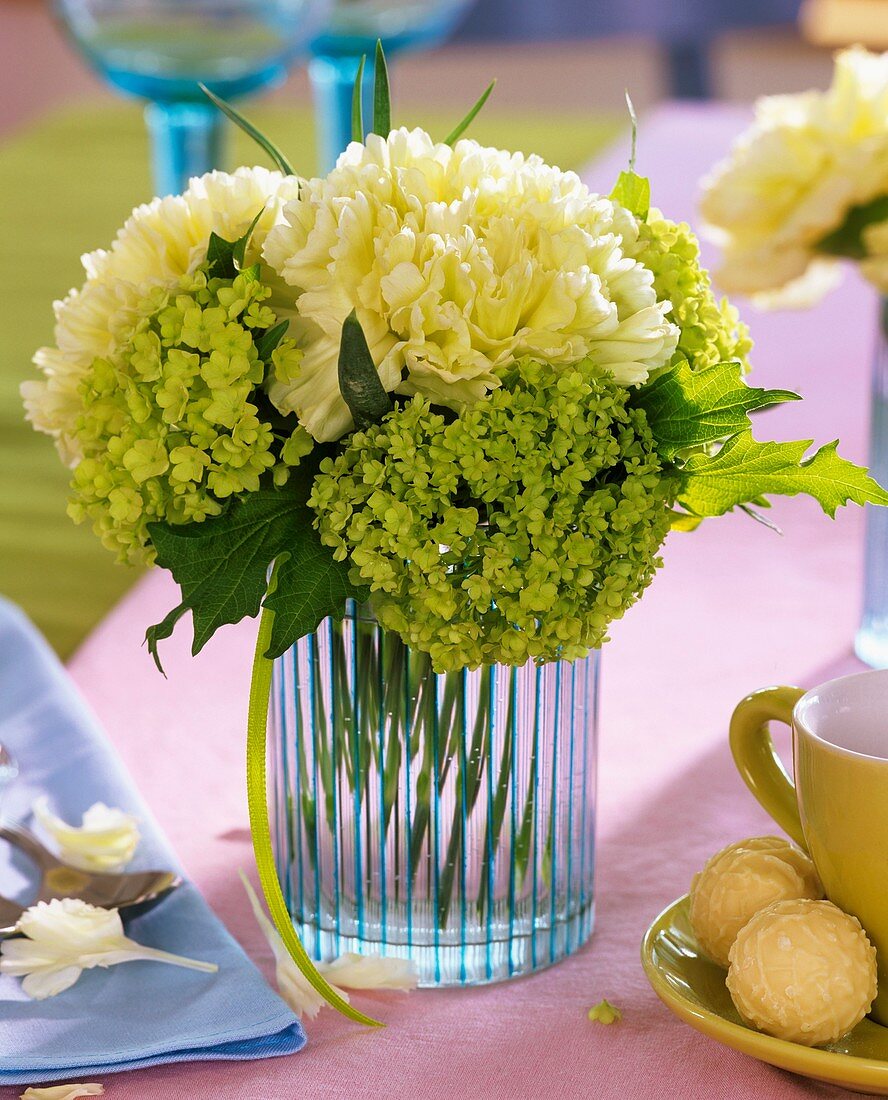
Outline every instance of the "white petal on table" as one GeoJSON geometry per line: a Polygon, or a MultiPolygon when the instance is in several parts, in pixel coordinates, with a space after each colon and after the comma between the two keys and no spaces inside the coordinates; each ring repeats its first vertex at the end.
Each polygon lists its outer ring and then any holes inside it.
{"type": "Polygon", "coordinates": [[[122,869],[133,859],[140,837],[137,819],[120,809],[109,807],[100,802],[94,804],[83,814],[81,826],[70,825],[51,811],[47,797],[43,796],[35,801],[31,810],[42,829],[53,840],[61,859],[80,869],[101,872],[114,872],[122,869]]]}
{"type": "Polygon", "coordinates": [[[96,1083],[74,1083],[43,1087],[30,1087],[20,1095],[20,1100],[76,1100],[80,1097],[104,1095],[104,1085],[96,1083]]]}
{"type": "Polygon", "coordinates": [[[29,996],[38,1000],[57,995],[74,984],[84,970],[99,967],[105,968],[122,962],[146,960],[160,962],[211,973],[219,970],[215,964],[186,958],[139,944],[125,936],[119,912],[92,906],[78,899],[64,898],[36,904],[24,912],[16,927],[22,938],[7,939],[0,944],[0,972],[23,978],[23,990],[29,996]]]}
{"type": "MultiPolygon", "coordinates": [[[[330,963],[316,963],[317,968],[339,994],[348,1002],[348,995],[342,987],[367,990],[380,989],[407,991],[415,988],[417,983],[415,966],[411,960],[393,957],[369,956],[347,953],[330,963]]],[[[306,1016],[313,1019],[326,1002],[309,983],[290,956],[285,944],[264,911],[254,890],[245,874],[241,870],[240,875],[257,921],[272,950],[276,965],[276,979],[281,996],[297,1016],[306,1016]]]]}

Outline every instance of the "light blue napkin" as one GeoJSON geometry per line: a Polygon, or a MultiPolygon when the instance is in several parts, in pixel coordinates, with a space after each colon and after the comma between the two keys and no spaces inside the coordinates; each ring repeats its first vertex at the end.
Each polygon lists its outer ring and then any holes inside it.
{"type": "MultiPolygon", "coordinates": [[[[143,960],[85,972],[74,987],[56,997],[37,1002],[26,998],[18,979],[0,974],[0,1086],[105,1074],[162,1063],[226,1059],[254,1059],[293,1053],[305,1046],[305,1035],[295,1016],[273,992],[190,883],[186,883],[155,908],[127,923],[128,934],[140,943],[219,964],[218,974],[207,974],[143,960]]],[[[0,740],[17,758],[21,774],[2,796],[2,815],[15,820],[25,819],[36,796],[47,793],[56,812],[72,822],[95,800],[138,815],[142,838],[132,869],[181,869],[160,830],[106,738],[47,644],[17,608],[0,598],[0,740]]],[[[28,901],[23,870],[28,865],[0,840],[0,894],[28,901]]]]}

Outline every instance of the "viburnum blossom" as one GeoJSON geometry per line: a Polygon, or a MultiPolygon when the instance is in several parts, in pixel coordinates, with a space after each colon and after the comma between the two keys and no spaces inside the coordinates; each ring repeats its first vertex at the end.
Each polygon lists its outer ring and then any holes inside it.
{"type": "Polygon", "coordinates": [[[371,587],[374,611],[383,626],[400,634],[408,645],[430,653],[438,671],[491,662],[519,665],[529,659],[579,658],[606,640],[608,625],[634,603],[660,563],[656,553],[670,526],[671,483],[658,458],[643,412],[628,405],[629,392],[588,359],[555,373],[547,364],[524,358],[505,376],[503,387],[451,419],[432,409],[426,398],[417,396],[378,425],[354,434],[340,457],[323,461],[310,498],[322,540],[339,560],[350,559],[355,579],[371,587]]]}
{"type": "Polygon", "coordinates": [[[71,466],[84,454],[76,423],[81,410],[80,383],[97,359],[107,357],[128,340],[147,294],[176,288],[182,276],[190,274],[204,261],[211,231],[230,241],[240,237],[261,210],[246,256],[247,265],[257,259],[266,234],[276,220],[282,203],[298,194],[298,180],[259,167],[241,168],[231,174],[216,171],[192,180],[184,194],[158,198],[135,209],[108,250],[97,250],[81,258],[88,279],[80,289],[72,290],[64,300],[55,303],[55,346],[41,348],[34,357],[45,378],[23,383],[22,390],[28,415],[36,428],[53,436],[64,461],[71,466]]]}
{"type": "Polygon", "coordinates": [[[686,223],[676,223],[668,219],[657,209],[651,209],[639,225],[639,237],[632,254],[652,272],[658,299],[672,303],[671,320],[679,327],[679,338],[670,363],[684,358],[697,370],[730,360],[739,360],[745,372],[749,370],[748,356],[752,346],[747,326],[739,319],[738,310],[725,298],[717,300],[712,290],[709,273],[700,265],[700,246],[695,235],[686,223]]]}
{"type": "Polygon", "coordinates": [[[262,337],[278,320],[266,303],[270,292],[249,268],[232,279],[211,278],[204,263],[170,288],[153,288],[134,308],[129,328],[120,334],[120,343],[83,371],[76,390],[80,405],[75,434],[81,456],[74,466],[69,514],[78,522],[89,519],[103,543],[127,561],[151,560],[148,523],[161,520],[172,523],[198,522],[221,513],[225,500],[235,494],[258,489],[262,474],[273,468],[278,484],[313,444],[295,420],[277,439],[262,387],[267,376],[279,370],[287,378],[301,356],[293,341],[284,338],[264,360],[261,356],[262,337]]]}
{"type": "MultiPolygon", "coordinates": [[[[705,180],[700,210],[724,250],[717,281],[730,293],[759,294],[767,291],[766,304],[809,302],[834,283],[837,273],[833,262],[819,254],[820,241],[842,226],[851,210],[888,194],[888,54],[877,55],[856,46],[837,55],[833,84],[827,91],[769,97],[758,102],[754,125],[737,140],[729,156],[705,180]]],[[[864,272],[888,290],[884,263],[864,272]]],[[[872,240],[868,247],[882,247],[872,240]]]]}
{"type": "Polygon", "coordinates": [[[294,412],[316,440],[336,440],[352,428],[352,419],[338,387],[337,362],[343,321],[355,308],[386,391],[420,395],[456,411],[496,388],[514,359],[533,354],[554,370],[587,357],[625,386],[639,383],[671,357],[679,333],[669,319],[669,302],[657,300],[650,271],[633,258],[639,231],[635,217],[608,199],[591,194],[576,175],[547,165],[538,157],[512,154],[461,139],[452,149],[421,130],[397,129],[384,138],[370,134],[365,144],[351,143],[327,178],[306,181],[299,196],[284,206],[284,220],[269,232],[263,257],[293,289],[273,304],[289,317],[304,356],[292,381],[273,383],[269,395],[282,412],[294,412]]]}

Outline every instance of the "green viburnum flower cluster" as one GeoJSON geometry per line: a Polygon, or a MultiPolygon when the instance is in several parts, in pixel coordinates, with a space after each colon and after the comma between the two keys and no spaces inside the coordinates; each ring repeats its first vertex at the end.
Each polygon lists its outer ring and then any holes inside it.
{"type": "Polygon", "coordinates": [[[107,357],[95,359],[78,385],[83,408],[77,422],[77,437],[83,456],[74,468],[69,513],[78,523],[89,519],[105,545],[127,562],[153,561],[148,526],[154,520],[183,525],[219,515],[231,495],[258,490],[261,476],[271,468],[276,485],[285,482],[289,471],[313,445],[303,428],[276,436],[255,398],[268,373],[287,378],[297,371],[301,354],[292,340],[280,340],[272,350],[264,350],[262,338],[278,321],[266,302],[271,292],[258,280],[258,268],[249,268],[230,278],[210,277],[205,263],[170,290],[159,288],[145,295],[128,338],[107,357]]]}
{"type": "Polygon", "coordinates": [[[398,632],[409,645],[430,653],[439,671],[489,662],[521,664],[527,659],[577,658],[606,640],[607,627],[637,599],[660,563],[656,554],[669,528],[673,486],[656,453],[644,412],[629,405],[629,393],[587,360],[558,370],[527,358],[517,362],[499,390],[455,416],[434,411],[423,397],[416,397],[376,425],[354,434],[340,457],[323,461],[310,498],[322,540],[339,560],[351,559],[353,581],[370,585],[374,609],[383,626],[398,632]]]}
{"type": "Polygon", "coordinates": [[[665,218],[656,208],[650,208],[646,217],[639,219],[639,239],[633,256],[652,271],[658,300],[672,302],[670,318],[682,331],[669,366],[685,358],[695,370],[730,360],[740,360],[745,374],[750,368],[748,358],[752,345],[747,326],[740,320],[738,310],[725,298],[718,300],[714,295],[709,274],[700,264],[699,242],[687,223],[677,223],[665,218]]]}

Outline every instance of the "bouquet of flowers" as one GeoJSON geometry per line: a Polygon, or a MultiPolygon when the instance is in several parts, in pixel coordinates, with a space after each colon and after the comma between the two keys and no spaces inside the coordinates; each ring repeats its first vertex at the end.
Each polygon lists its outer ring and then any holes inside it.
{"type": "Polygon", "coordinates": [[[837,54],[832,85],[827,91],[767,97],[758,101],[755,122],[705,181],[700,211],[725,250],[717,281],[729,292],[751,295],[765,305],[808,305],[832,287],[840,274],[839,259],[857,261],[863,275],[883,292],[888,292],[888,54],[873,54],[858,46],[837,54]]]}
{"type": "MultiPolygon", "coordinates": [[[[223,108],[254,134],[278,166],[209,173],[182,193],[136,208],[110,248],[85,256],[86,283],[56,305],[56,345],[36,353],[42,379],[25,384],[24,397],[34,427],[51,434],[72,472],[70,515],[90,524],[119,561],[166,566],[181,588],[181,603],[147,633],[151,653],[191,611],[196,653],[221,625],[263,612],[256,668],[261,670],[327,617],[342,618],[349,601],[368,602],[380,623],[440,671],[578,658],[606,641],[609,625],[636,601],[657,570],[665,534],[739,508],[756,518],[770,495],[808,493],[831,515],[845,502],[888,504],[887,493],[828,444],[808,456],[810,441],[758,441],[749,414],[797,395],[747,385],[749,335],[731,304],[715,299],[692,232],[650,206],[650,185],[629,166],[608,197],[591,193],[578,177],[529,156],[484,147],[461,135],[480,105],[442,142],[422,130],[392,127],[383,58],[377,54],[374,121],[365,137],[359,92],[355,93],[355,139],[326,178],[301,179],[273,146],[225,104],[223,108]]],[[[307,971],[274,878],[265,814],[253,819],[269,905],[289,945],[307,971]]],[[[264,796],[264,718],[269,686],[263,672],[254,683],[251,804],[264,796]]]]}

